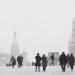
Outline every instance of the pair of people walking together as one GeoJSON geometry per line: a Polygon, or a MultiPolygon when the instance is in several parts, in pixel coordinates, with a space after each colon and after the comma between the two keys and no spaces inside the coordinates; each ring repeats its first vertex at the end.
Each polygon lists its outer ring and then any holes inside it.
{"type": "Polygon", "coordinates": [[[17,57],[17,60],[13,55],[11,58],[9,63],[10,63],[12,67],[13,69],[16,64],[17,63],[18,63],[18,67],[19,69],[22,65],[23,61],[23,56],[21,55],[17,57]],[[16,63],[16,61],[17,61],[17,62],[16,63]]]}
{"type": "Polygon", "coordinates": [[[38,72],[40,72],[41,60],[42,62],[43,71],[46,71],[47,63],[47,59],[45,55],[42,56],[42,58],[38,52],[36,56],[35,55],[36,63],[35,62],[36,69],[36,73],[38,69],[38,72]]]}

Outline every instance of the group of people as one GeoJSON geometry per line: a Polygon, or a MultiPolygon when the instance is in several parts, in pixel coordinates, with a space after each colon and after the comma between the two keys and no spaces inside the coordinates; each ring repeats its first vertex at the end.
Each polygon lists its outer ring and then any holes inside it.
{"type": "Polygon", "coordinates": [[[67,57],[66,55],[63,51],[59,58],[59,60],[61,67],[62,71],[65,72],[66,66],[67,64],[68,69],[70,65],[71,71],[73,71],[74,65],[74,61],[75,63],[74,59],[75,61],[73,54],[69,54],[71,55],[67,54],[67,57]]]}
{"type": "Polygon", "coordinates": [[[18,62],[18,67],[19,69],[22,65],[23,61],[23,57],[24,56],[20,55],[16,57],[18,58],[16,59],[13,55],[11,58],[9,64],[11,64],[12,68],[14,68],[14,67],[18,62]]]}
{"type": "MultiPolygon", "coordinates": [[[[65,73],[66,66],[67,64],[68,69],[70,66],[71,70],[72,71],[73,71],[74,65],[75,60],[74,62],[75,59],[73,55],[74,54],[68,54],[66,55],[63,51],[62,53],[59,57],[59,62],[63,73],[64,71],[65,73]]],[[[35,57],[36,61],[35,66],[36,67],[35,71],[38,72],[36,71],[40,72],[40,67],[42,64],[43,70],[44,71],[46,71],[47,63],[48,63],[47,58],[45,55],[46,54],[43,54],[42,58],[38,52],[37,55],[35,57]],[[42,62],[43,63],[41,63],[41,62],[42,62]]],[[[15,65],[18,64],[18,68],[20,68],[23,64],[22,65],[23,61],[23,57],[24,56],[20,55],[19,56],[18,55],[16,59],[14,56],[11,57],[10,62],[11,66],[14,68],[15,65]]],[[[52,61],[50,65],[53,64],[54,66],[54,54],[52,52],[52,56],[51,54],[50,58],[52,61]]]]}
{"type": "MultiPolygon", "coordinates": [[[[74,59],[75,61],[73,54],[69,54],[71,55],[67,54],[67,56],[63,51],[62,53],[59,57],[59,62],[60,64],[59,65],[61,66],[62,72],[65,72],[66,66],[67,65],[68,69],[70,65],[71,71],[73,71],[74,66],[74,61],[75,63],[74,59]]],[[[43,54],[42,58],[38,52],[37,55],[35,56],[36,62],[35,64],[36,70],[34,71],[38,72],[36,71],[40,72],[40,71],[41,61],[42,63],[43,71],[46,71],[47,63],[48,63],[47,58],[45,55],[46,54],[43,54]]],[[[52,55],[50,57],[51,61],[50,65],[54,65],[54,54],[52,52],[52,55]]]]}

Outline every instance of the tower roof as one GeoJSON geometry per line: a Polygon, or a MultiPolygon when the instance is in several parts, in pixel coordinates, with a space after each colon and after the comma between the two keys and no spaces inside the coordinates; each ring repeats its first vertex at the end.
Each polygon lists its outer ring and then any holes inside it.
{"type": "Polygon", "coordinates": [[[19,47],[16,37],[16,32],[14,32],[14,39],[11,46],[11,54],[17,56],[19,53],[20,55],[19,47]]]}

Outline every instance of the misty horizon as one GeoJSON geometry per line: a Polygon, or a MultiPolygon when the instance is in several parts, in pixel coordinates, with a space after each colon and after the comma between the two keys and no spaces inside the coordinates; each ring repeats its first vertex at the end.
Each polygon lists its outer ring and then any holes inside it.
{"type": "Polygon", "coordinates": [[[17,40],[19,47],[20,51],[23,52],[28,52],[28,59],[30,59],[30,61],[34,61],[35,56],[38,51],[41,54],[39,55],[46,54],[47,57],[48,52],[58,52],[60,53],[64,51],[66,53],[68,53],[68,43],[71,37],[72,33],[72,22],[75,15],[75,1],[73,0],[45,0],[37,0],[39,1],[31,0],[26,0],[28,1],[22,0],[23,1],[17,0],[4,0],[0,1],[0,52],[10,53],[12,43],[14,38],[13,33],[16,32],[17,34],[17,40]]]}

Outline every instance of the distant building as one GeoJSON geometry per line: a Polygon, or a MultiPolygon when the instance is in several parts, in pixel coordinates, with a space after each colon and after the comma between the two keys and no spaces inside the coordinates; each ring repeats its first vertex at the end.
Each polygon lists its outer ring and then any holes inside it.
{"type": "Polygon", "coordinates": [[[72,35],[69,41],[68,46],[69,54],[73,53],[74,57],[75,57],[75,16],[72,22],[72,35]]]}
{"type": "Polygon", "coordinates": [[[15,56],[16,58],[19,54],[20,56],[20,52],[18,43],[16,37],[16,32],[14,32],[14,39],[11,46],[11,55],[15,56]]]}
{"type": "Polygon", "coordinates": [[[14,32],[14,39],[12,43],[10,53],[0,53],[0,66],[6,66],[4,65],[9,64],[11,56],[13,55],[16,59],[18,55],[22,55],[23,55],[24,61],[23,60],[23,65],[27,66],[25,65],[27,65],[28,67],[29,63],[27,56],[27,52],[22,52],[22,54],[20,52],[18,43],[16,37],[16,32],[14,32]]]}
{"type": "Polygon", "coordinates": [[[54,65],[58,65],[59,63],[59,52],[53,52],[49,52],[47,57],[48,63],[48,65],[50,65],[52,61],[51,60],[50,55],[51,57],[52,53],[54,54],[54,65]]]}

